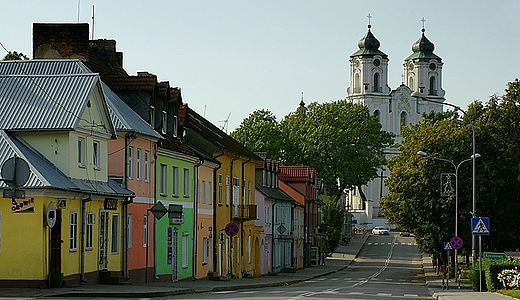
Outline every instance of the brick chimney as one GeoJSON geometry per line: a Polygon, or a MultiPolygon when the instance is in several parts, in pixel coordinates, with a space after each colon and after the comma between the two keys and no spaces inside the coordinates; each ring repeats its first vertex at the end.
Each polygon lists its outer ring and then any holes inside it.
{"type": "Polygon", "coordinates": [[[33,59],[49,59],[64,58],[79,59],[83,61],[88,61],[89,45],[89,27],[88,23],[57,23],[53,24],[45,23],[33,23],[33,59]]]}

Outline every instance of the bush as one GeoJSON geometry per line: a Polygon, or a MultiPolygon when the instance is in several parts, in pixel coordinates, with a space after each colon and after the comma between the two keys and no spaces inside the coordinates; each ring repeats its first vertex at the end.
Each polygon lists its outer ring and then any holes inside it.
{"type": "MultiPolygon", "coordinates": [[[[505,260],[497,262],[493,262],[483,261],[482,266],[482,291],[494,291],[505,288],[500,280],[499,281],[498,274],[506,269],[511,269],[520,268],[520,260],[517,259],[512,261],[508,260],[505,260]]],[[[472,286],[475,291],[479,291],[479,264],[477,263],[472,266],[472,267],[468,275],[471,281],[472,286]]]]}

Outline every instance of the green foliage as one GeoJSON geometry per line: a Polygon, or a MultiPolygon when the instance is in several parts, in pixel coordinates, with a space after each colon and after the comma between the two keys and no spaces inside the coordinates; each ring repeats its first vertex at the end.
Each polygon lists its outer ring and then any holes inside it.
{"type": "MultiPolygon", "coordinates": [[[[482,281],[482,291],[494,291],[505,288],[498,278],[498,275],[502,270],[507,269],[511,269],[520,268],[520,262],[519,258],[514,260],[505,260],[497,262],[488,262],[484,260],[482,264],[482,270],[483,274],[482,281]]],[[[470,270],[469,275],[473,289],[477,291],[479,290],[479,279],[478,275],[479,271],[479,264],[475,263],[470,270]]]]}
{"type": "Polygon", "coordinates": [[[2,60],[4,61],[9,60],[29,60],[29,58],[24,54],[20,52],[14,51],[8,51],[8,53],[4,56],[2,60]]]}
{"type": "Polygon", "coordinates": [[[334,251],[338,245],[341,237],[341,233],[343,225],[344,213],[344,208],[341,207],[340,202],[330,197],[325,196],[323,200],[325,204],[322,208],[323,224],[326,229],[324,239],[324,248],[327,253],[334,251]]]}
{"type": "Polygon", "coordinates": [[[252,113],[245,119],[241,123],[237,129],[231,133],[231,137],[242,143],[248,149],[255,152],[266,152],[269,159],[280,161],[283,138],[280,133],[281,132],[280,127],[275,115],[269,110],[257,110],[252,113]]]}
{"type": "MultiPolygon", "coordinates": [[[[442,244],[454,235],[454,199],[440,197],[440,173],[454,172],[454,167],[449,163],[417,156],[418,151],[425,151],[430,156],[451,160],[456,164],[472,156],[472,129],[468,116],[474,121],[476,140],[476,152],[482,155],[476,162],[476,216],[491,217],[490,235],[483,238],[483,251],[501,252],[520,248],[520,229],[518,218],[520,211],[520,148],[520,83],[517,79],[509,84],[504,96],[493,95],[486,104],[476,101],[469,106],[467,114],[462,116],[453,111],[425,114],[422,122],[406,128],[403,133],[404,140],[399,147],[401,152],[389,162],[390,175],[386,182],[389,192],[380,202],[381,210],[387,217],[389,222],[416,235],[420,250],[427,253],[442,253],[442,244]]],[[[461,164],[459,171],[458,234],[465,242],[461,254],[470,254],[472,234],[470,228],[473,207],[472,190],[472,161],[461,164]]]]}

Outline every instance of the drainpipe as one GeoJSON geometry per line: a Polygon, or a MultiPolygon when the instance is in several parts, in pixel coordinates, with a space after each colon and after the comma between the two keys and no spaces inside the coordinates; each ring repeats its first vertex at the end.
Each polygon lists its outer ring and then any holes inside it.
{"type": "MultiPolygon", "coordinates": [[[[220,163],[218,167],[214,169],[213,174],[213,180],[215,183],[216,188],[213,189],[214,198],[213,205],[213,232],[213,250],[212,269],[214,273],[217,269],[218,252],[217,254],[218,247],[217,242],[218,240],[217,235],[217,231],[216,212],[218,205],[218,193],[217,195],[218,186],[217,188],[218,180],[217,171],[221,168],[221,164],[220,163]]],[[[224,149],[222,149],[220,154],[214,156],[215,159],[224,155],[224,149]]],[[[223,275],[221,273],[220,275],[220,270],[218,270],[219,276],[223,275]]]]}
{"type": "Polygon", "coordinates": [[[275,206],[277,202],[277,201],[275,198],[273,202],[272,200],[272,208],[271,212],[272,212],[271,232],[272,241],[271,246],[271,272],[274,272],[275,270],[275,259],[274,257],[276,252],[275,251],[275,230],[274,226],[275,220],[275,206]]]}
{"type": "Polygon", "coordinates": [[[193,229],[194,235],[193,258],[193,264],[192,275],[194,279],[198,279],[196,274],[197,274],[197,264],[198,242],[198,232],[197,228],[198,224],[198,203],[200,198],[199,189],[199,183],[198,176],[199,172],[198,168],[204,163],[204,159],[200,159],[194,166],[194,216],[193,229]]]}
{"type": "Polygon", "coordinates": [[[86,208],[85,204],[88,202],[92,201],[91,194],[89,194],[88,198],[84,199],[81,200],[81,213],[82,217],[81,226],[81,239],[80,268],[80,281],[83,283],[87,283],[87,281],[85,277],[85,233],[86,221],[85,223],[86,215],[86,208]]]}
{"type": "MultiPolygon", "coordinates": [[[[243,206],[244,211],[246,206],[245,202],[246,198],[245,195],[246,187],[244,183],[245,181],[245,174],[244,170],[245,168],[245,164],[249,163],[252,159],[253,158],[250,158],[243,162],[242,161],[241,170],[241,180],[243,185],[242,190],[242,200],[244,207],[243,206]]],[[[241,256],[244,256],[244,219],[242,219],[241,228],[240,227],[241,239],[241,256]]]]}

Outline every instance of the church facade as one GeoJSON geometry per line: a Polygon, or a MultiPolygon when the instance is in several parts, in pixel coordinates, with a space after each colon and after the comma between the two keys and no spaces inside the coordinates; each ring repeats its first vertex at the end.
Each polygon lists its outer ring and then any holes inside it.
{"type": "MultiPolygon", "coordinates": [[[[402,83],[399,87],[392,89],[388,84],[388,74],[389,60],[388,55],[379,49],[380,43],[371,31],[371,25],[368,25],[368,30],[366,34],[358,43],[359,50],[350,56],[350,85],[347,89],[347,101],[367,106],[371,114],[378,117],[383,130],[394,133],[396,142],[400,143],[402,139],[401,131],[403,127],[421,121],[423,113],[433,111],[438,112],[442,111],[445,92],[442,87],[442,59],[434,53],[434,44],[427,39],[423,27],[421,36],[412,46],[412,54],[405,58],[402,83]],[[422,93],[426,101],[410,96],[414,92],[422,93]]],[[[383,180],[389,176],[389,170],[383,166],[378,171],[378,176],[360,189],[356,188],[348,191],[346,195],[346,210],[352,214],[356,227],[371,229],[376,226],[386,225],[386,219],[379,214],[379,200],[388,192],[383,180]]],[[[386,158],[389,159],[399,153],[397,149],[389,145],[385,150],[386,158]]]]}

